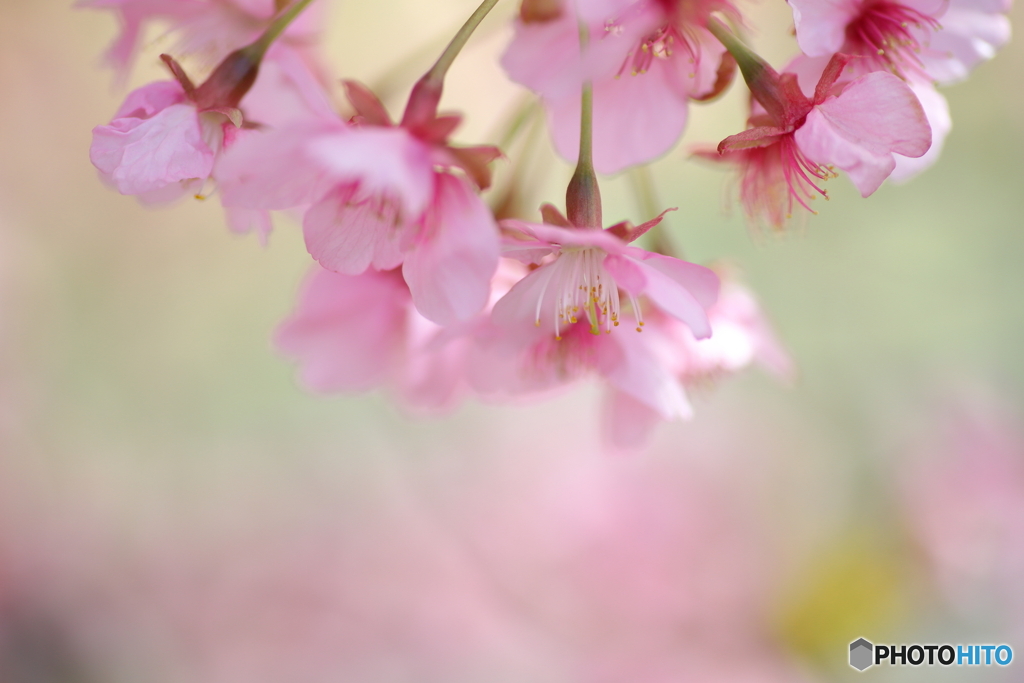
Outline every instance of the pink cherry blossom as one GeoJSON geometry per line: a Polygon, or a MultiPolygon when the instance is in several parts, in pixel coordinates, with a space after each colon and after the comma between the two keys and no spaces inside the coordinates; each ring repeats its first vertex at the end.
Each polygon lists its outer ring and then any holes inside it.
{"type": "MultiPolygon", "coordinates": [[[[338,274],[317,266],[307,278],[295,310],[278,329],[275,343],[281,351],[298,362],[300,382],[312,390],[325,393],[366,391],[383,387],[404,407],[417,412],[437,412],[452,407],[466,391],[465,365],[484,315],[464,323],[442,327],[422,316],[414,306],[410,290],[399,270],[381,271],[369,270],[357,276],[338,274]]],[[[505,259],[493,279],[490,305],[502,296],[523,276],[525,269],[520,263],[505,259]]]]}
{"type": "MultiPolygon", "coordinates": [[[[247,47],[228,56],[201,87],[194,86],[178,64],[170,57],[164,56],[177,80],[150,84],[130,93],[110,124],[96,127],[90,155],[104,182],[123,194],[136,195],[146,205],[173,201],[187,194],[208,195],[218,180],[221,153],[241,139],[257,134],[257,127],[278,126],[333,117],[333,110],[320,84],[299,56],[275,43],[267,52],[267,60],[252,57],[247,47]]],[[[225,213],[230,230],[240,233],[256,232],[264,242],[272,226],[267,210],[227,206],[225,213]]]]}
{"type": "Polygon", "coordinates": [[[172,186],[175,196],[199,187],[212,173],[215,154],[224,145],[225,124],[232,125],[224,115],[216,112],[200,113],[188,98],[181,84],[175,81],[163,81],[150,84],[131,92],[109,125],[98,126],[94,129],[90,157],[104,181],[122,194],[146,196],[172,186]]]}
{"type": "Polygon", "coordinates": [[[718,277],[708,268],[629,246],[613,233],[606,230],[564,227],[506,219],[502,227],[519,233],[524,239],[506,239],[505,254],[540,265],[510,291],[495,307],[494,320],[508,327],[521,327],[525,321],[558,338],[561,331],[586,316],[590,333],[610,332],[619,325],[621,314],[620,287],[629,299],[639,332],[645,323],[637,298],[644,295],[662,310],[684,322],[699,339],[709,337],[711,333],[706,311],[718,295],[718,277]]]}
{"type": "Polygon", "coordinates": [[[976,64],[991,57],[1010,38],[1010,25],[1006,14],[1011,6],[1008,0],[788,0],[793,9],[798,43],[805,54],[814,57],[826,57],[838,52],[864,57],[877,70],[889,70],[908,79],[946,83],[963,79],[976,64]]]}
{"type": "Polygon", "coordinates": [[[837,54],[824,70],[810,99],[802,92],[795,74],[766,71],[761,84],[755,87],[755,95],[763,109],[752,114],[750,129],[721,141],[718,149],[724,160],[738,165],[740,173],[740,198],[750,219],[781,228],[792,213],[794,202],[813,213],[809,203],[817,195],[828,196],[818,184],[836,175],[835,168],[845,171],[864,198],[873,193],[896,167],[895,153],[911,158],[925,155],[931,143],[931,131],[919,100],[903,81],[890,73],[872,72],[851,81],[835,95],[836,84],[849,58],[837,54]]]}
{"type": "Polygon", "coordinates": [[[677,0],[579,0],[564,3],[562,11],[547,21],[517,20],[515,36],[501,62],[512,79],[539,93],[544,101],[555,146],[562,157],[574,163],[578,155],[580,120],[580,90],[583,80],[593,81],[594,167],[601,173],[614,173],[632,165],[647,162],[669,151],[678,141],[687,123],[689,100],[709,98],[724,88],[731,76],[729,69],[719,74],[723,61],[724,49],[703,26],[712,10],[739,16],[729,2],[720,0],[681,3],[677,0]],[[589,26],[590,42],[581,55],[578,16],[589,26]]]}
{"type": "MultiPolygon", "coordinates": [[[[912,74],[904,79],[922,106],[932,134],[932,142],[927,152],[919,157],[910,157],[895,153],[896,167],[889,177],[893,182],[900,183],[908,181],[934,164],[940,155],[945,139],[951,130],[952,124],[948,102],[929,80],[922,80],[919,75],[912,74]]],[[[785,71],[796,74],[802,91],[809,97],[813,97],[816,85],[830,61],[830,57],[809,57],[805,55],[799,55],[788,64],[785,71]]],[[[857,78],[877,70],[877,64],[867,59],[853,59],[846,67],[835,83],[834,88],[842,88],[857,78]]]]}
{"type": "Polygon", "coordinates": [[[383,105],[365,87],[348,82],[348,93],[359,114],[351,125],[333,117],[283,127],[250,138],[230,151],[220,168],[222,199],[226,206],[278,210],[308,206],[302,223],[309,253],[328,270],[358,276],[368,269],[388,270],[401,266],[418,311],[440,325],[468,319],[485,307],[498,259],[498,230],[492,216],[469,183],[486,188],[491,178],[486,164],[499,154],[491,147],[466,148],[450,146],[445,140],[460,120],[457,116],[437,117],[413,124],[393,125],[383,105]]]}
{"type": "Polygon", "coordinates": [[[300,296],[297,308],[278,330],[275,342],[282,352],[300,362],[300,380],[310,389],[321,392],[357,392],[385,386],[407,407],[423,410],[439,410],[449,406],[458,398],[463,384],[461,367],[464,339],[452,334],[445,335],[442,328],[422,317],[413,307],[409,289],[398,271],[368,271],[356,276],[338,274],[318,267],[310,276],[300,296]]]}
{"type": "MultiPolygon", "coordinates": [[[[652,316],[653,326],[646,321],[641,300],[688,326],[699,339],[712,334],[706,312],[718,295],[718,278],[712,271],[700,266],[629,246],[615,234],[625,232],[618,226],[609,230],[573,228],[550,207],[545,207],[546,217],[563,225],[541,225],[512,220],[502,222],[510,235],[505,242],[506,255],[537,266],[493,306],[490,331],[480,334],[479,352],[470,375],[475,389],[485,396],[509,397],[547,391],[564,386],[593,372],[602,377],[610,386],[640,402],[666,420],[688,417],[691,412],[682,386],[673,374],[671,354],[657,344],[662,335],[657,328],[662,316],[652,316]],[[633,330],[615,329],[630,316],[633,330]]],[[[640,233],[660,221],[660,216],[639,228],[640,233]]]]}

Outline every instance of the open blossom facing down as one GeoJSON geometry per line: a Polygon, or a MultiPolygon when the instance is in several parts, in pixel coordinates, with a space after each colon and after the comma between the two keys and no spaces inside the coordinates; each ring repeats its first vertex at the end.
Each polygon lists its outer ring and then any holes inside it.
{"type": "Polygon", "coordinates": [[[789,0],[793,10],[798,42],[805,56],[798,57],[788,69],[799,73],[805,93],[814,88],[813,84],[833,53],[840,52],[857,57],[849,66],[843,78],[849,80],[872,71],[889,71],[904,79],[918,97],[932,130],[932,145],[925,155],[915,158],[897,155],[897,167],[892,177],[897,182],[905,181],[931,166],[937,159],[951,126],[949,108],[945,99],[935,88],[935,84],[947,84],[964,79],[979,62],[990,58],[1010,38],[1010,24],[1005,14],[1011,9],[1009,0],[913,0],[900,2],[891,0],[846,0],[842,2],[820,2],[816,0],[789,0]]]}
{"type": "Polygon", "coordinates": [[[731,80],[734,64],[704,25],[713,10],[739,16],[730,3],[724,0],[701,0],[693,2],[674,0],[616,0],[611,2],[590,0],[549,4],[558,9],[538,17],[523,16],[517,21],[515,36],[501,62],[512,79],[538,93],[543,99],[556,149],[567,161],[576,161],[580,131],[580,88],[584,80],[593,81],[593,103],[594,167],[601,173],[614,173],[632,165],[647,162],[668,152],[678,141],[686,125],[690,100],[707,99],[722,91],[731,80]],[[590,42],[581,55],[579,20],[588,25],[590,42]]]}
{"type": "MultiPolygon", "coordinates": [[[[211,175],[216,150],[220,149],[224,140],[224,123],[229,123],[222,114],[200,114],[177,81],[163,81],[149,84],[132,92],[109,124],[94,129],[90,157],[104,181],[123,194],[144,196],[184,182],[190,184],[200,183],[211,175]]],[[[176,194],[189,191],[182,185],[176,194]]]]}
{"type": "Polygon", "coordinates": [[[471,373],[471,383],[483,395],[514,396],[548,390],[568,384],[594,371],[612,387],[643,403],[665,420],[689,417],[691,411],[681,384],[671,371],[671,359],[654,343],[659,331],[644,316],[645,306],[652,306],[688,326],[699,339],[712,335],[707,313],[718,295],[718,277],[707,268],[630,246],[617,235],[632,238],[660,221],[660,217],[634,229],[621,224],[607,230],[574,227],[552,207],[546,206],[544,218],[558,225],[506,220],[505,254],[535,267],[493,306],[491,333],[481,335],[480,351],[471,373]]]}
{"type": "Polygon", "coordinates": [[[310,389],[325,393],[364,391],[383,386],[400,402],[410,409],[432,412],[450,407],[461,395],[465,387],[463,368],[471,338],[472,325],[443,328],[425,318],[413,307],[410,292],[399,271],[367,271],[359,275],[343,275],[317,267],[308,277],[295,310],[277,331],[276,342],[281,351],[299,362],[301,381],[310,389]]]}
{"type": "Polygon", "coordinates": [[[498,259],[498,232],[492,216],[472,187],[486,187],[491,180],[487,164],[500,154],[494,147],[465,148],[448,145],[447,138],[461,120],[456,116],[442,116],[394,125],[380,101],[363,86],[349,82],[346,89],[358,114],[351,124],[334,117],[284,127],[251,137],[231,151],[221,167],[221,185],[224,205],[252,209],[287,209],[307,206],[302,225],[309,253],[328,270],[358,276],[368,269],[389,270],[401,266],[418,311],[440,325],[471,318],[485,306],[498,259]]]}
{"type": "Polygon", "coordinates": [[[718,277],[707,268],[631,246],[608,230],[577,228],[567,225],[532,224],[508,219],[502,227],[521,233],[526,239],[511,238],[505,241],[505,254],[539,266],[513,288],[495,307],[494,318],[500,324],[517,328],[524,321],[559,339],[562,330],[584,319],[591,334],[610,333],[622,320],[621,290],[628,297],[638,332],[642,331],[644,320],[638,297],[645,296],[661,309],[686,324],[699,339],[711,336],[706,310],[718,296],[718,277]]]}
{"type": "Polygon", "coordinates": [[[110,124],[94,128],[90,157],[104,181],[122,193],[152,200],[167,200],[190,191],[197,191],[212,173],[216,156],[234,140],[242,126],[243,119],[239,104],[256,79],[262,54],[247,48],[230,54],[201,86],[196,87],[173,58],[163,55],[176,80],[151,83],[130,93],[110,124]]]}
{"type": "Polygon", "coordinates": [[[810,99],[802,91],[794,73],[779,74],[766,65],[759,65],[758,77],[750,87],[760,106],[750,118],[751,129],[724,139],[717,148],[723,159],[739,167],[739,197],[750,219],[781,229],[791,215],[795,204],[813,212],[809,203],[818,195],[828,197],[820,183],[836,175],[835,168],[845,171],[864,198],[873,193],[896,167],[894,153],[913,158],[925,155],[931,143],[931,131],[920,102],[905,82],[889,73],[873,72],[852,80],[836,94],[836,84],[849,59],[846,55],[835,55],[824,70],[810,99]]]}

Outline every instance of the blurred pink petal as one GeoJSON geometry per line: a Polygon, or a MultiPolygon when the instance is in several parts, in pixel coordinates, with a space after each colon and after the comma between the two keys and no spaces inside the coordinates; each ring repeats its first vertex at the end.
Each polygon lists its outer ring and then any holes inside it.
{"type": "Polygon", "coordinates": [[[396,273],[371,271],[359,276],[344,275],[317,268],[309,277],[300,296],[296,311],[280,327],[276,336],[276,344],[285,354],[301,360],[300,375],[304,384],[314,390],[323,392],[344,391],[363,391],[379,385],[400,357],[406,322],[406,312],[409,296],[407,288],[396,273]]]}
{"type": "Polygon", "coordinates": [[[184,180],[208,178],[213,168],[214,152],[210,147],[219,148],[224,118],[214,114],[200,116],[193,104],[186,102],[183,90],[178,85],[179,98],[175,104],[169,96],[169,83],[155,83],[132,92],[122,109],[132,113],[114,119],[109,125],[94,128],[90,158],[105,179],[123,194],[140,194],[153,191],[184,180]]]}
{"type": "Polygon", "coordinates": [[[931,131],[923,110],[917,98],[904,82],[890,74],[875,72],[857,79],[844,89],[840,95],[816,105],[808,114],[805,123],[794,132],[795,141],[804,154],[820,163],[831,164],[845,171],[864,197],[871,195],[891,173],[895,167],[894,152],[909,157],[921,157],[931,146],[931,131]]]}
{"type": "Polygon", "coordinates": [[[992,56],[1010,37],[1010,23],[1005,15],[1010,3],[997,0],[788,0],[793,9],[798,44],[803,52],[811,57],[826,57],[838,52],[862,56],[872,70],[888,70],[910,80],[948,82],[964,79],[973,67],[992,56]]]}
{"type": "Polygon", "coordinates": [[[483,309],[490,296],[491,280],[497,266],[499,254],[498,232],[491,213],[464,180],[450,174],[438,173],[435,180],[435,194],[431,208],[424,218],[423,240],[404,261],[403,273],[412,293],[416,308],[427,318],[441,325],[467,320],[483,309]]]}
{"type": "Polygon", "coordinates": [[[579,148],[580,92],[584,79],[594,82],[593,153],[596,171],[613,174],[635,164],[648,162],[668,152],[680,138],[687,121],[689,100],[705,97],[718,87],[718,70],[725,50],[704,28],[711,11],[735,13],[730,3],[720,1],[687,3],[642,0],[630,2],[570,2],[554,20],[530,22],[516,21],[515,35],[501,62],[512,79],[538,93],[546,106],[554,147],[568,162],[575,162],[579,148]],[[577,15],[589,26],[590,42],[581,56],[577,15]]]}

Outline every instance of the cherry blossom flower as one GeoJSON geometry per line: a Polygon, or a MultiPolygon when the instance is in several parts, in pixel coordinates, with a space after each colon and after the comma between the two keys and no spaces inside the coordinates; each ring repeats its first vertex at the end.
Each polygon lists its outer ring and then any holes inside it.
{"type": "MultiPolygon", "coordinates": [[[[384,271],[369,270],[357,276],[339,274],[317,267],[308,278],[295,311],[280,327],[276,336],[276,344],[281,351],[299,362],[301,383],[314,390],[326,393],[364,391],[383,386],[406,408],[420,412],[437,412],[452,407],[466,391],[464,368],[478,320],[444,328],[424,318],[413,305],[409,288],[398,270],[384,271]]],[[[493,299],[500,297],[523,275],[523,267],[517,262],[504,260],[494,279],[493,299]]]]}
{"type": "Polygon", "coordinates": [[[906,3],[887,0],[858,0],[824,3],[805,0],[790,0],[794,15],[798,42],[806,57],[799,57],[789,69],[801,73],[801,83],[807,93],[833,53],[840,52],[858,57],[849,66],[843,77],[847,81],[872,71],[889,71],[904,79],[918,97],[932,130],[932,145],[925,155],[915,158],[897,155],[897,167],[892,177],[897,183],[908,180],[932,165],[938,157],[951,125],[948,103],[933,85],[963,80],[978,63],[991,57],[1010,38],[1010,24],[1006,15],[1011,3],[1000,0],[912,0],[906,3]]]}
{"type": "Polygon", "coordinates": [[[224,141],[224,123],[230,123],[225,115],[214,113],[201,115],[181,84],[176,81],[163,81],[149,84],[132,92],[115,115],[111,123],[94,129],[90,157],[104,181],[123,194],[147,196],[173,185],[176,196],[208,178],[212,171],[215,151],[220,149],[224,141]]]}
{"type": "Polygon", "coordinates": [[[678,142],[687,122],[689,101],[714,97],[730,82],[735,64],[728,59],[723,62],[724,49],[705,28],[707,18],[713,10],[739,16],[728,0],[702,0],[693,3],[676,0],[619,0],[611,1],[580,0],[564,3],[556,13],[548,7],[520,15],[515,27],[516,34],[501,61],[511,79],[537,92],[543,99],[556,149],[567,161],[576,162],[580,130],[580,88],[584,80],[593,81],[594,103],[593,119],[594,165],[598,172],[614,173],[632,165],[647,162],[669,151],[678,142]],[[589,27],[590,42],[580,55],[579,20],[589,27]]]}
{"type": "Polygon", "coordinates": [[[818,184],[837,175],[835,168],[845,171],[864,198],[873,193],[896,167],[895,154],[911,157],[924,156],[931,143],[931,131],[919,100],[903,81],[890,73],[872,72],[856,78],[836,93],[836,84],[849,59],[846,55],[835,55],[824,70],[810,99],[802,92],[795,73],[779,74],[762,62],[741,64],[741,68],[750,68],[757,75],[747,79],[757,103],[749,121],[752,128],[722,140],[717,149],[724,160],[740,167],[740,198],[750,219],[781,229],[792,213],[794,203],[814,213],[809,204],[817,195],[829,196],[818,184]]]}
{"type": "Polygon", "coordinates": [[[509,219],[502,225],[511,234],[505,241],[505,254],[536,267],[493,306],[490,332],[481,333],[479,353],[471,372],[473,387],[483,395],[509,397],[552,390],[596,371],[611,386],[641,402],[666,420],[685,418],[692,414],[681,384],[672,373],[672,360],[657,343],[661,333],[646,321],[641,300],[688,326],[699,339],[709,337],[711,330],[706,311],[717,299],[718,277],[707,268],[630,246],[621,238],[634,239],[661,220],[661,216],[635,228],[622,223],[607,230],[572,227],[551,205],[543,210],[549,224],[535,224],[509,219]],[[616,328],[631,316],[630,330],[616,328]]]}
{"type": "Polygon", "coordinates": [[[620,287],[627,296],[635,315],[637,331],[645,324],[636,298],[644,294],[661,309],[685,323],[699,339],[709,337],[711,333],[705,310],[717,299],[718,277],[707,268],[628,245],[619,235],[635,238],[661,221],[661,216],[636,228],[627,228],[624,223],[605,230],[573,227],[549,205],[545,209],[546,217],[562,224],[535,224],[511,219],[503,222],[503,228],[519,235],[505,240],[505,254],[539,266],[514,287],[496,306],[495,319],[519,328],[523,320],[558,338],[562,330],[586,317],[590,334],[609,333],[619,325],[621,314],[620,287]]]}
{"type": "Polygon", "coordinates": [[[446,139],[460,121],[459,116],[444,116],[396,126],[375,96],[361,85],[350,82],[345,85],[358,114],[352,124],[333,118],[287,126],[250,138],[231,151],[221,167],[222,200],[226,206],[279,210],[308,206],[302,223],[309,253],[328,270],[358,276],[369,268],[388,271],[401,265],[418,311],[440,325],[471,318],[485,306],[498,259],[498,233],[492,215],[470,186],[485,187],[491,182],[487,163],[500,154],[494,147],[454,147],[446,139]]]}
{"type": "Polygon", "coordinates": [[[910,80],[948,83],[962,79],[980,62],[991,57],[1010,38],[1010,25],[1006,14],[1010,8],[1009,0],[846,0],[824,2],[818,0],[788,0],[793,10],[798,43],[805,54],[814,57],[827,57],[838,52],[861,56],[876,70],[889,70],[910,80]]]}
{"type": "Polygon", "coordinates": [[[256,78],[263,50],[250,47],[235,52],[223,61],[201,86],[196,87],[174,59],[164,54],[163,58],[176,80],[152,83],[130,93],[110,124],[94,128],[90,157],[105,182],[124,194],[165,201],[199,186],[212,174],[215,158],[224,147],[230,145],[243,123],[242,113],[238,106],[256,78]]]}
{"type": "MultiPolygon", "coordinates": [[[[944,142],[952,127],[951,116],[947,100],[936,88],[930,79],[923,79],[918,75],[911,74],[905,81],[920,103],[932,133],[932,142],[927,152],[919,157],[909,157],[894,153],[896,167],[889,178],[896,183],[906,182],[935,163],[940,155],[944,142]]],[[[798,54],[787,66],[785,72],[796,74],[802,91],[809,97],[813,97],[817,84],[832,57],[810,57],[798,54]]],[[[860,76],[879,70],[879,63],[859,57],[851,60],[837,79],[832,89],[844,87],[860,76]]]]}

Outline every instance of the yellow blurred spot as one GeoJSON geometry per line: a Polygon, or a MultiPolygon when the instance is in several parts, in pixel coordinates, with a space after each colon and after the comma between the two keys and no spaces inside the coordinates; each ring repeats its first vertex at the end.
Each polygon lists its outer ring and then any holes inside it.
{"type": "Polygon", "coordinates": [[[797,578],[778,612],[777,629],[780,639],[793,650],[825,668],[846,668],[848,644],[861,636],[877,642],[902,642],[896,627],[906,611],[906,596],[910,578],[899,554],[886,547],[882,540],[865,532],[848,530],[837,535],[835,543],[813,558],[803,574],[797,578]]]}

